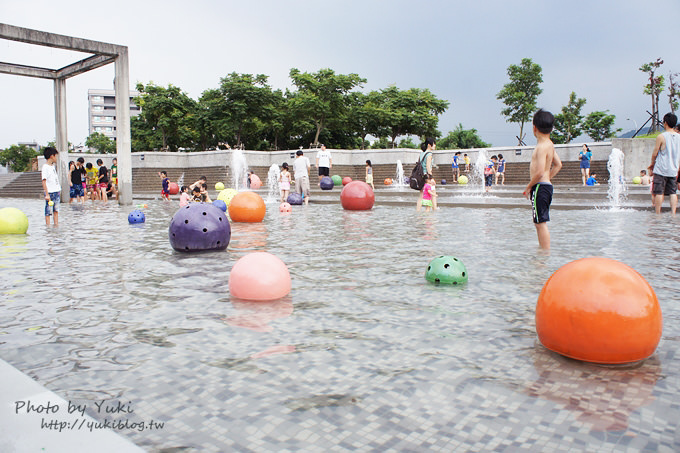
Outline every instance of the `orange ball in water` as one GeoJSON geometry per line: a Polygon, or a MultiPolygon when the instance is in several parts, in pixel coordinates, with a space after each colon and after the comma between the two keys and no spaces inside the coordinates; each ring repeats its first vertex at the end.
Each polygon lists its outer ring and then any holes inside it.
{"type": "Polygon", "coordinates": [[[284,262],[274,255],[267,252],[253,252],[242,257],[234,264],[229,277],[229,291],[232,296],[239,299],[258,301],[267,301],[281,298],[289,294],[292,286],[290,274],[284,262]]]}
{"type": "Polygon", "coordinates": [[[558,269],[546,282],[539,296],[536,308],[536,329],[540,342],[548,349],[568,357],[589,362],[613,364],[636,362],[652,356],[659,342],[662,331],[662,313],[655,293],[649,284],[637,271],[618,261],[606,258],[593,257],[573,261],[558,269]]]}
{"type": "Polygon", "coordinates": [[[240,192],[234,196],[229,204],[228,210],[230,218],[234,222],[261,222],[264,218],[266,211],[266,207],[262,198],[257,194],[253,192],[240,192]]]}
{"type": "Polygon", "coordinates": [[[394,181],[390,178],[386,178],[384,181],[384,185],[391,185],[393,182],[394,181]]]}

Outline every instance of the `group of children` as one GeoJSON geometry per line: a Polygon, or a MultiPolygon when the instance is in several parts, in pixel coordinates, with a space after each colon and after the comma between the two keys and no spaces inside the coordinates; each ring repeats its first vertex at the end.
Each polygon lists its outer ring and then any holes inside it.
{"type": "Polygon", "coordinates": [[[102,159],[97,159],[96,163],[99,168],[95,168],[91,162],[85,163],[84,157],[80,157],[75,161],[69,161],[69,175],[70,197],[69,204],[75,200],[83,203],[86,199],[108,201],[108,197],[118,198],[117,158],[113,158],[111,169],[107,169],[104,165],[102,159]]]}
{"type": "MultiPolygon", "coordinates": [[[[505,164],[506,162],[502,154],[498,154],[491,157],[485,166],[484,173],[486,191],[489,191],[491,186],[494,182],[494,174],[495,176],[495,184],[499,185],[499,179],[501,179],[501,185],[505,185],[505,164]]],[[[453,182],[458,184],[458,179],[460,176],[460,167],[465,164],[465,168],[464,172],[469,173],[470,171],[470,159],[466,152],[462,157],[460,152],[456,152],[452,159],[452,164],[453,182]]]]}
{"type": "MultiPolygon", "coordinates": [[[[191,202],[206,202],[211,203],[212,201],[209,195],[206,176],[201,176],[198,180],[189,186],[182,186],[180,189],[180,199],[179,203],[180,207],[186,206],[191,202]]],[[[158,174],[162,181],[162,189],[161,193],[162,197],[165,201],[170,201],[170,181],[165,170],[158,173],[158,174]]]]}

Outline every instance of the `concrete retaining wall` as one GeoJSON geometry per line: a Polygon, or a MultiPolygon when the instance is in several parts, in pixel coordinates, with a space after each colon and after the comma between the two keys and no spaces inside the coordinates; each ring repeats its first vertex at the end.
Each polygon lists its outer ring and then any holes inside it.
{"type": "MultiPolygon", "coordinates": [[[[163,168],[224,167],[229,165],[233,150],[221,150],[219,151],[187,152],[140,152],[132,153],[132,168],[163,168]]],[[[334,165],[364,165],[365,160],[370,159],[374,165],[393,164],[399,159],[405,165],[417,162],[420,150],[398,148],[397,149],[357,150],[331,150],[334,165]]],[[[274,164],[280,165],[284,162],[292,163],[296,150],[285,151],[242,151],[249,166],[268,167],[274,164]]],[[[529,162],[533,147],[495,147],[482,149],[489,155],[502,154],[507,162],[529,162]]],[[[434,153],[436,165],[450,165],[453,154],[457,151],[468,154],[473,163],[476,159],[480,149],[469,149],[467,150],[438,150],[434,153]]],[[[555,145],[562,161],[576,161],[583,143],[573,143],[566,145],[555,145]]],[[[593,160],[607,160],[612,147],[611,142],[587,143],[593,153],[593,160]]],[[[88,162],[94,163],[100,157],[108,168],[112,165],[113,154],[69,154],[69,161],[81,156],[88,162]]],[[[314,166],[317,150],[302,150],[314,166]]],[[[41,168],[43,162],[38,163],[41,168]]]]}
{"type": "Polygon", "coordinates": [[[631,139],[621,139],[617,138],[612,140],[612,147],[620,149],[624,154],[624,178],[627,180],[632,180],[632,178],[639,175],[640,171],[647,168],[651,162],[651,158],[656,140],[655,138],[631,139]]]}

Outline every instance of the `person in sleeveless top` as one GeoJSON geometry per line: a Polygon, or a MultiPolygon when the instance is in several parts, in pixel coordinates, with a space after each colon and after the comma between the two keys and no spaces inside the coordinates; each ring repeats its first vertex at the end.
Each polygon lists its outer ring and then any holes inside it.
{"type": "Polygon", "coordinates": [[[680,171],[680,135],[675,129],[677,122],[677,116],[672,113],[667,113],[663,120],[664,132],[657,136],[655,145],[650,165],[648,169],[653,176],[652,181],[652,193],[654,196],[655,213],[660,214],[664,196],[668,194],[670,201],[671,213],[676,214],[677,205],[678,175],[680,171]]]}

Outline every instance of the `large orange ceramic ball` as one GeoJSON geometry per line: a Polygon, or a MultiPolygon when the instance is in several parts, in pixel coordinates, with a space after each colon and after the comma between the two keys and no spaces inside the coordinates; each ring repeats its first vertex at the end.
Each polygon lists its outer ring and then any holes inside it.
{"type": "Polygon", "coordinates": [[[228,210],[230,218],[234,222],[261,222],[264,218],[266,211],[266,207],[262,198],[257,193],[247,191],[245,192],[240,192],[234,196],[229,204],[228,210]]]}
{"type": "Polygon", "coordinates": [[[647,281],[631,267],[612,259],[593,257],[573,261],[558,269],[546,282],[539,296],[536,308],[536,328],[539,339],[546,348],[568,357],[589,362],[614,364],[640,361],[652,355],[658,345],[662,331],[662,313],[655,293],[647,281]]]}
{"type": "Polygon", "coordinates": [[[392,185],[393,181],[391,178],[386,178],[384,181],[384,185],[392,185]]]}
{"type": "Polygon", "coordinates": [[[250,175],[250,177],[251,182],[250,183],[250,188],[253,189],[257,189],[261,188],[262,184],[262,183],[261,179],[255,174],[250,175]]]}
{"type": "Polygon", "coordinates": [[[349,183],[343,188],[340,196],[342,207],[347,210],[369,210],[373,207],[375,199],[374,193],[370,185],[362,181],[356,180],[349,183]]]}
{"type": "Polygon", "coordinates": [[[291,277],[286,265],[283,261],[274,255],[267,252],[253,252],[242,257],[234,264],[229,277],[229,291],[232,296],[239,299],[258,301],[266,301],[278,299],[287,295],[291,290],[291,277]]]}

